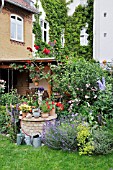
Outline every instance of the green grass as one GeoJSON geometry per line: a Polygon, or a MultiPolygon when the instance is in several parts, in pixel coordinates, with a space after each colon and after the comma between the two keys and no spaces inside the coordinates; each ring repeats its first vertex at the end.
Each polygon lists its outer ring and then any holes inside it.
{"type": "Polygon", "coordinates": [[[44,146],[37,148],[33,148],[32,146],[22,145],[17,146],[16,144],[12,143],[11,144],[7,137],[1,136],[0,137],[0,170],[113,170],[113,153],[111,154],[106,155],[102,156],[81,156],[77,153],[71,153],[65,152],[58,150],[54,150],[47,148],[49,147],[44,146]]]}

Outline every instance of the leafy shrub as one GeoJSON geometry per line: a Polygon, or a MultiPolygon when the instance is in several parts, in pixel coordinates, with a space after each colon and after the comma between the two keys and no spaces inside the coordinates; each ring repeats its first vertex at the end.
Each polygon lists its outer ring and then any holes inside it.
{"type": "Polygon", "coordinates": [[[69,106],[70,105],[66,102],[70,100],[73,103],[69,103],[71,104],[71,106],[70,112],[77,112],[81,105],[83,105],[84,102],[88,102],[90,105],[94,105],[93,104],[97,99],[99,91],[99,86],[98,88],[97,80],[100,79],[101,81],[102,77],[105,77],[106,78],[107,73],[100,67],[98,63],[91,62],[84,59],[75,59],[71,60],[66,61],[68,62],[62,63],[57,63],[59,64],[55,66],[51,66],[51,68],[54,74],[52,74],[53,91],[59,92],[59,93],[62,97],[63,101],[65,104],[65,108],[66,110],[69,106]]]}
{"type": "Polygon", "coordinates": [[[79,153],[80,155],[85,154],[92,154],[92,153],[94,149],[93,142],[89,126],[88,125],[85,121],[84,123],[78,125],[77,130],[77,140],[79,148],[79,153]]]}
{"type": "Polygon", "coordinates": [[[108,131],[104,129],[100,128],[101,129],[97,129],[93,131],[93,135],[94,147],[94,153],[97,154],[107,154],[112,152],[113,150],[113,134],[108,131]]]}
{"type": "Polygon", "coordinates": [[[94,106],[96,106],[96,109],[98,113],[102,114],[104,118],[113,118],[113,99],[112,88],[112,84],[107,84],[106,86],[106,90],[104,91],[99,91],[99,94],[97,99],[94,103],[94,106]]]}
{"type": "Polygon", "coordinates": [[[5,87],[5,85],[6,81],[0,79],[0,94],[4,93],[5,87]]]}
{"type": "Polygon", "coordinates": [[[0,133],[10,134],[9,135],[9,137],[11,141],[16,141],[16,136],[18,132],[19,124],[18,126],[19,122],[18,118],[19,116],[18,109],[13,107],[11,107],[9,111],[8,106],[6,109],[6,106],[0,106],[0,133]]]}
{"type": "Polygon", "coordinates": [[[6,133],[7,131],[7,118],[6,107],[4,106],[0,106],[0,133],[6,133]]]}
{"type": "Polygon", "coordinates": [[[0,105],[6,106],[6,103],[9,107],[11,103],[13,106],[14,104],[18,104],[20,100],[20,97],[17,93],[16,89],[14,90],[11,91],[11,92],[3,94],[2,95],[0,99],[0,105]]]}

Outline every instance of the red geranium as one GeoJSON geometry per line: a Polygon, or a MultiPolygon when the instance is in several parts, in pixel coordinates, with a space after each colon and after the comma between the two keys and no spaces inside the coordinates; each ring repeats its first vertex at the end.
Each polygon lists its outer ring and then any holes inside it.
{"type": "Polygon", "coordinates": [[[56,105],[60,110],[64,110],[64,106],[61,102],[57,102],[59,103],[56,103],[56,105]]]}
{"type": "Polygon", "coordinates": [[[26,69],[26,65],[22,66],[25,68],[23,69],[26,69]]]}
{"type": "Polygon", "coordinates": [[[46,102],[47,108],[50,109],[50,106],[48,102],[46,102]]]}
{"type": "Polygon", "coordinates": [[[46,48],[44,48],[43,53],[45,53],[47,56],[50,52],[50,50],[46,48]]]}
{"type": "Polygon", "coordinates": [[[36,45],[34,45],[35,49],[38,50],[39,50],[40,47],[36,45]]]}

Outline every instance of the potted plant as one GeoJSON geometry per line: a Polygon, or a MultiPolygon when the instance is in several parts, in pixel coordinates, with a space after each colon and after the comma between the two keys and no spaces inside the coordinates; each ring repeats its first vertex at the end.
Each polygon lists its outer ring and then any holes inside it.
{"type": "Polygon", "coordinates": [[[36,118],[38,118],[40,115],[40,109],[38,108],[34,108],[36,109],[32,109],[33,116],[36,118]]]}
{"type": "Polygon", "coordinates": [[[35,86],[38,86],[39,84],[39,80],[37,79],[36,78],[34,82],[35,86]]]}
{"type": "Polygon", "coordinates": [[[50,114],[49,112],[50,116],[56,115],[55,114],[55,102],[53,101],[49,101],[48,103],[50,107],[50,114]]]}
{"type": "Polygon", "coordinates": [[[30,106],[26,103],[22,103],[19,107],[19,108],[22,112],[22,116],[23,118],[26,117],[29,112],[31,112],[31,106],[30,106]]]}
{"type": "Polygon", "coordinates": [[[47,102],[43,101],[42,100],[42,104],[40,106],[41,113],[41,117],[46,118],[49,116],[50,107],[47,102]]]}

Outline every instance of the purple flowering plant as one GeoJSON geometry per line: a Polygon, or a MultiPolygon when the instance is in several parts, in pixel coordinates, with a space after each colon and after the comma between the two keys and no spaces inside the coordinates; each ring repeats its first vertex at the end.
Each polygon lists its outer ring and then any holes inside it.
{"type": "Polygon", "coordinates": [[[77,115],[75,114],[73,114],[67,117],[63,117],[62,119],[56,121],[56,123],[52,124],[54,123],[47,122],[45,126],[44,127],[43,132],[42,139],[45,145],[46,145],[51,148],[56,149],[61,149],[65,151],[77,151],[77,129],[78,121],[74,122],[77,115]]]}

